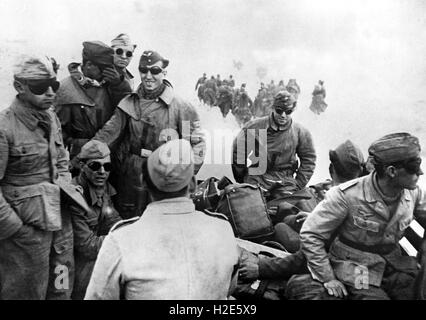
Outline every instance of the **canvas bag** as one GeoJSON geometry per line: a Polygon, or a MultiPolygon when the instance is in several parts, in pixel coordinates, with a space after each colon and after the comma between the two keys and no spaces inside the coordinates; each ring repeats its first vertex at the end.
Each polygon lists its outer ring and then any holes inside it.
{"type": "Polygon", "coordinates": [[[250,240],[254,240],[258,238],[263,238],[272,235],[274,232],[274,227],[268,213],[264,197],[259,186],[244,183],[242,184],[233,184],[226,186],[217,206],[216,211],[227,216],[228,219],[232,226],[235,236],[242,239],[250,240]]]}

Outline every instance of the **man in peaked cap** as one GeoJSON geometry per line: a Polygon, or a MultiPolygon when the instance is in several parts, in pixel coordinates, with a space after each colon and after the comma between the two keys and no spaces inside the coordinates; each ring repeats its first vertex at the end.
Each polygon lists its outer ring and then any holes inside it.
{"type": "Polygon", "coordinates": [[[83,300],[98,253],[104,238],[114,224],[121,220],[119,214],[114,207],[112,198],[116,193],[113,187],[107,182],[111,169],[110,150],[106,144],[92,139],[90,142],[83,146],[78,157],[80,163],[81,171],[79,175],[73,179],[73,183],[82,188],[84,198],[92,210],[91,212],[86,212],[77,206],[71,205],[69,209],[71,213],[74,235],[75,271],[76,269],[74,288],[72,295],[72,299],[83,300]]]}
{"type": "Polygon", "coordinates": [[[78,63],[71,63],[69,67],[71,76],[61,81],[61,86],[57,95],[55,111],[56,111],[61,122],[63,136],[65,144],[70,149],[70,155],[72,171],[74,176],[78,175],[79,170],[77,156],[82,146],[92,138],[101,127],[109,120],[113,113],[117,104],[124,96],[132,91],[131,87],[118,72],[114,67],[114,49],[99,41],[85,41],[83,45],[81,70],[80,72],[78,63]]]}
{"type": "Polygon", "coordinates": [[[120,74],[120,76],[123,76],[125,81],[129,82],[129,85],[133,88],[133,79],[134,77],[127,68],[133,58],[134,52],[137,46],[136,44],[133,44],[130,38],[127,34],[121,33],[115,38],[111,42],[111,46],[114,51],[114,64],[117,70],[120,74]]]}
{"type": "Polygon", "coordinates": [[[51,60],[44,56],[24,56],[15,67],[13,84],[18,94],[10,107],[0,112],[0,300],[13,299],[66,299],[70,297],[73,285],[74,269],[72,225],[69,215],[61,207],[59,180],[64,185],[70,185],[71,177],[68,170],[68,153],[63,145],[60,123],[52,109],[55,96],[59,86],[51,60]]]}
{"type": "Polygon", "coordinates": [[[298,123],[293,122],[291,114],[295,109],[295,98],[287,91],[281,91],[274,97],[273,106],[274,111],[267,116],[253,120],[246,124],[234,140],[232,169],[237,182],[243,182],[260,185],[267,190],[275,190],[279,195],[283,193],[291,193],[300,190],[306,186],[312,175],[315,167],[316,155],[310,132],[298,123]]]}
{"type": "Polygon", "coordinates": [[[149,186],[149,192],[152,200],[140,218],[118,224],[104,240],[87,291],[85,299],[98,299],[105,300],[123,298],[127,299],[174,300],[225,299],[231,295],[236,281],[236,267],[238,263],[238,249],[231,226],[223,215],[214,213],[208,214],[197,211],[189,195],[190,184],[194,177],[194,155],[190,144],[187,140],[177,139],[164,144],[151,153],[144,165],[144,176],[149,186]]]}
{"type": "Polygon", "coordinates": [[[252,115],[253,103],[246,90],[246,83],[242,83],[240,89],[235,92],[232,112],[235,116],[238,123],[240,127],[247,123],[251,119],[252,115]]]}
{"type": "Polygon", "coordinates": [[[198,172],[203,162],[205,154],[205,146],[204,135],[201,129],[199,116],[195,108],[188,102],[179,97],[174,91],[170,83],[165,79],[169,60],[165,58],[155,51],[149,50],[143,52],[140,59],[139,68],[141,83],[135,93],[129,95],[120,102],[110,121],[95,135],[94,139],[105,142],[110,146],[119,145],[118,149],[113,153],[117,164],[117,178],[116,182],[117,196],[116,207],[124,219],[141,215],[149,200],[144,179],[140,179],[142,165],[146,162],[149,155],[160,146],[170,140],[181,138],[187,139],[191,144],[194,150],[195,158],[194,175],[198,172]]]}
{"type": "Polygon", "coordinates": [[[418,177],[423,174],[421,167],[420,146],[417,138],[407,133],[395,133],[383,137],[373,142],[369,148],[369,153],[373,160],[375,170],[367,176],[349,181],[327,191],[325,198],[307,218],[301,229],[302,250],[307,259],[312,278],[320,284],[328,295],[338,298],[361,299],[414,299],[414,280],[418,272],[416,258],[401,255],[401,250],[398,244],[404,232],[415,216],[422,224],[426,217],[426,201],[425,192],[417,186],[418,177]],[[338,235],[331,245],[329,255],[325,249],[325,244],[333,234],[338,235]]]}

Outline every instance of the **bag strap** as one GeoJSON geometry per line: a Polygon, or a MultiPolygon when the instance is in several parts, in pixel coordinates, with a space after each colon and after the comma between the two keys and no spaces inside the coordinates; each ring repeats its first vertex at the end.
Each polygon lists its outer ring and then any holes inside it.
{"type": "Polygon", "coordinates": [[[255,298],[258,299],[262,299],[269,283],[271,281],[267,280],[261,280],[258,287],[255,292],[254,295],[255,298]]]}

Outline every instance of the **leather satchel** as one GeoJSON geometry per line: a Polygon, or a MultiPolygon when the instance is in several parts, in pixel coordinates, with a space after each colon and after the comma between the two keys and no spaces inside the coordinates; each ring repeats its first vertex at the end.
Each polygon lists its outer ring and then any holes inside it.
{"type": "Polygon", "coordinates": [[[216,211],[227,216],[228,219],[232,226],[235,236],[242,239],[251,240],[261,239],[269,236],[274,233],[274,228],[271,220],[268,214],[266,204],[261,190],[259,186],[244,183],[242,184],[233,184],[226,186],[217,206],[216,211]]]}

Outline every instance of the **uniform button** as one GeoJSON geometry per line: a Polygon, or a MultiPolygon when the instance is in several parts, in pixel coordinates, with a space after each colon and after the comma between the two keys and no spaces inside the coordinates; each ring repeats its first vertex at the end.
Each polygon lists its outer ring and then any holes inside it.
{"type": "Polygon", "coordinates": [[[154,100],[157,102],[160,100],[157,98],[154,100]]]}
{"type": "Polygon", "coordinates": [[[55,178],[56,179],[60,178],[59,177],[58,171],[57,173],[56,171],[55,178]]]}
{"type": "Polygon", "coordinates": [[[17,191],[14,192],[14,197],[18,197],[19,196],[19,192],[17,191]]]}

